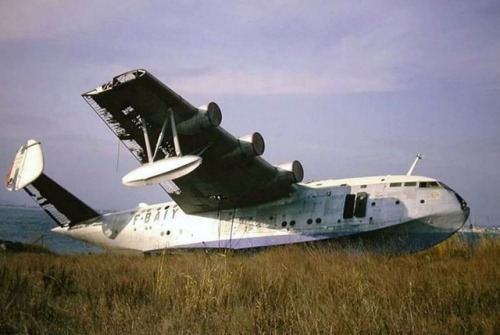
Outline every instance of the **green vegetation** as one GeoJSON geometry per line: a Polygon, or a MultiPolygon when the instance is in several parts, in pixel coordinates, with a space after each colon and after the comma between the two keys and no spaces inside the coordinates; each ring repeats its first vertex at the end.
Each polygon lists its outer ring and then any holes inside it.
{"type": "Polygon", "coordinates": [[[14,242],[0,239],[0,252],[15,252],[15,253],[19,252],[40,253],[52,253],[51,251],[42,246],[35,244],[30,244],[18,242],[14,242]]]}
{"type": "Polygon", "coordinates": [[[223,254],[199,252],[168,254],[155,257],[102,255],[64,256],[50,254],[0,253],[0,333],[53,334],[232,334],[244,333],[291,334],[423,333],[440,334],[500,333],[500,241],[484,241],[473,248],[453,239],[428,251],[409,256],[389,257],[333,247],[288,246],[251,253],[229,253],[223,254]]]}

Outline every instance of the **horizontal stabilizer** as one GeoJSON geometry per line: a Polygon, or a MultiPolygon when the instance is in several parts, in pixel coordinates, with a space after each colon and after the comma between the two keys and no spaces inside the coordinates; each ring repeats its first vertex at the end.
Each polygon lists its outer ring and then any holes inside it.
{"type": "Polygon", "coordinates": [[[51,218],[60,226],[72,226],[80,222],[99,216],[97,212],[76,197],[43,173],[33,183],[25,188],[26,191],[51,218]]]}

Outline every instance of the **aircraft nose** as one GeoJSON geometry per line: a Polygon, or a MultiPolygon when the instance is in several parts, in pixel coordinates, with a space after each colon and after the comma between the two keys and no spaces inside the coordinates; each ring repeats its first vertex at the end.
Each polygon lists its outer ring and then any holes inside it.
{"type": "Polygon", "coordinates": [[[469,209],[467,205],[467,203],[457,192],[453,191],[457,199],[460,204],[462,210],[464,210],[464,211],[469,209]]]}
{"type": "Polygon", "coordinates": [[[453,191],[457,199],[463,212],[464,218],[463,222],[465,223],[468,220],[470,212],[470,208],[467,205],[467,203],[457,192],[453,191]]]}
{"type": "Polygon", "coordinates": [[[448,186],[442,183],[441,184],[442,186],[449,191],[454,194],[457,200],[460,205],[460,207],[462,210],[466,214],[466,218],[467,220],[468,216],[470,210],[468,206],[467,207],[467,203],[463,197],[462,197],[455,191],[448,186]]]}

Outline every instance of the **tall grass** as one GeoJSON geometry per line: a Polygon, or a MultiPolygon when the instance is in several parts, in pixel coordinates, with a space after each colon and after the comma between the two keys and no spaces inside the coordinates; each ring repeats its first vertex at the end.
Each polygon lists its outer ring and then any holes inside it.
{"type": "Polygon", "coordinates": [[[341,333],[349,334],[368,333],[399,334],[403,333],[458,334],[480,333],[491,334],[500,333],[500,241],[485,241],[473,247],[453,239],[428,251],[408,256],[388,257],[333,247],[288,246],[252,253],[214,253],[196,252],[169,254],[153,257],[100,255],[78,256],[65,256],[41,254],[0,254],[0,333],[53,334],[153,334],[164,333],[187,334],[212,334],[264,333],[268,334],[341,333]]]}

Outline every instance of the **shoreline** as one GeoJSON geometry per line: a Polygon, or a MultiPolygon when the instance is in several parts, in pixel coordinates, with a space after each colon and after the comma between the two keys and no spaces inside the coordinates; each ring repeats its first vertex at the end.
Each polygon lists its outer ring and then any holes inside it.
{"type": "Polygon", "coordinates": [[[40,253],[55,254],[55,253],[44,247],[40,245],[20,242],[16,241],[12,241],[0,239],[0,252],[17,253],[40,253]]]}

